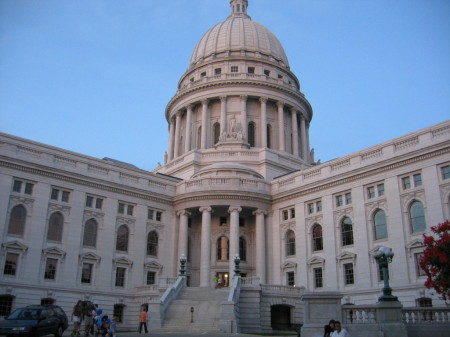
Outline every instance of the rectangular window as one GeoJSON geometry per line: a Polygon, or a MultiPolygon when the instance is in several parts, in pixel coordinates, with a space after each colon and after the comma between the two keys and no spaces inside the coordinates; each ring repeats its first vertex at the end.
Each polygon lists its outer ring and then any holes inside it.
{"type": "Polygon", "coordinates": [[[255,68],[253,67],[248,67],[248,73],[250,74],[254,74],[255,72],[255,68]]]}
{"type": "Polygon", "coordinates": [[[148,209],[148,216],[147,216],[149,220],[153,220],[154,214],[154,210],[150,209],[148,209]]]}
{"type": "Polygon", "coordinates": [[[282,212],[282,216],[284,221],[287,220],[288,220],[288,212],[287,210],[283,210],[282,212]]]}
{"type": "Polygon", "coordinates": [[[53,258],[47,258],[46,261],[44,276],[44,279],[51,280],[55,280],[56,276],[57,266],[58,260],[53,258]]]}
{"type": "Polygon", "coordinates": [[[413,177],[414,182],[414,186],[417,187],[422,185],[422,180],[420,172],[419,174],[414,174],[413,177]]]}
{"type": "Polygon", "coordinates": [[[410,179],[409,177],[406,177],[402,178],[402,185],[403,189],[407,189],[411,188],[410,179]]]}
{"type": "Polygon", "coordinates": [[[343,205],[343,197],[342,195],[338,195],[337,197],[336,195],[336,206],[339,207],[343,205]]]}
{"type": "Polygon", "coordinates": [[[243,218],[239,218],[239,227],[244,227],[245,225],[245,219],[243,218]]]}
{"type": "Polygon", "coordinates": [[[354,283],[354,276],[353,263],[347,263],[343,265],[344,269],[344,277],[345,285],[353,285],[354,283]]]}
{"type": "Polygon", "coordinates": [[[345,195],[346,205],[351,204],[352,202],[352,200],[351,193],[346,193],[345,195]]]}
{"type": "Polygon", "coordinates": [[[321,212],[322,210],[322,203],[321,201],[317,201],[316,204],[316,210],[317,212],[321,212]]]}
{"type": "Polygon", "coordinates": [[[206,72],[202,72],[201,75],[201,77],[206,77],[206,72]]]}
{"type": "Polygon", "coordinates": [[[231,66],[231,72],[233,73],[237,73],[238,71],[238,66],[231,66]]]}
{"type": "Polygon", "coordinates": [[[6,256],[4,270],[4,275],[12,275],[12,276],[16,275],[18,262],[19,258],[19,254],[11,253],[7,253],[6,256]]]}
{"type": "Polygon", "coordinates": [[[149,285],[154,285],[156,282],[156,273],[152,271],[148,271],[147,273],[147,277],[146,284],[149,285]]]}
{"type": "Polygon", "coordinates": [[[287,281],[287,285],[290,286],[295,286],[295,272],[291,271],[286,273],[287,281]]]}
{"type": "Polygon", "coordinates": [[[450,165],[445,166],[441,167],[442,179],[449,179],[450,177],[450,165]]]}
{"type": "Polygon", "coordinates": [[[426,274],[424,270],[420,267],[420,262],[423,257],[423,253],[416,253],[414,254],[416,269],[416,273],[417,277],[426,276],[426,274]]]}
{"type": "Polygon", "coordinates": [[[118,213],[120,214],[124,214],[125,212],[125,204],[121,203],[119,203],[118,206],[118,213]]]}
{"type": "Polygon", "coordinates": [[[221,68],[217,68],[214,70],[214,74],[216,75],[220,75],[221,73],[221,68]]]}
{"type": "Polygon", "coordinates": [[[93,206],[93,202],[94,198],[92,196],[88,196],[87,195],[86,200],[85,206],[87,207],[91,207],[93,206]]]}
{"type": "Polygon", "coordinates": [[[369,187],[368,186],[367,193],[369,199],[374,198],[375,198],[375,187],[373,186],[369,187]]]}
{"type": "Polygon", "coordinates": [[[116,317],[118,323],[123,322],[123,318],[124,310],[125,305],[121,304],[114,304],[113,311],[113,317],[116,317]]]}
{"type": "Polygon", "coordinates": [[[128,205],[127,210],[127,215],[128,215],[132,216],[133,214],[134,207],[132,205],[128,205]]]}
{"type": "Polygon", "coordinates": [[[156,221],[162,221],[162,212],[158,211],[156,213],[156,221]]]}
{"type": "Polygon", "coordinates": [[[384,196],[385,192],[384,184],[378,184],[377,187],[378,196],[381,197],[379,196],[384,196]]]}
{"type": "Polygon", "coordinates": [[[96,198],[96,202],[95,207],[97,209],[102,209],[102,207],[103,199],[99,198],[96,198]]]}
{"type": "Polygon", "coordinates": [[[293,209],[290,209],[291,215],[292,220],[294,217],[295,219],[295,208],[291,208],[293,209]]]}
{"type": "Polygon", "coordinates": [[[22,181],[18,180],[14,180],[13,189],[14,192],[18,192],[20,193],[21,191],[22,181]]]}
{"type": "Polygon", "coordinates": [[[282,79],[284,77],[282,75],[278,74],[278,79],[282,79]]]}
{"type": "Polygon", "coordinates": [[[323,286],[322,269],[323,268],[314,268],[314,280],[315,288],[322,288],[323,286]]]}
{"type": "Polygon", "coordinates": [[[269,76],[270,76],[270,71],[268,70],[264,70],[264,75],[269,76]]]}
{"type": "Polygon", "coordinates": [[[307,206],[308,210],[308,214],[310,214],[314,213],[314,205],[313,203],[309,203],[307,206]]]}
{"type": "Polygon", "coordinates": [[[124,287],[125,283],[125,278],[126,268],[121,267],[117,267],[116,269],[116,273],[115,286],[118,287],[124,287]]]}
{"type": "Polygon", "coordinates": [[[59,190],[54,188],[53,188],[51,192],[51,199],[54,200],[58,200],[59,194],[59,190]]]}
{"type": "Polygon", "coordinates": [[[24,193],[30,195],[32,194],[33,189],[33,185],[32,183],[28,183],[28,181],[25,185],[25,189],[24,193]]]}
{"type": "Polygon", "coordinates": [[[71,194],[67,191],[62,191],[62,195],[61,200],[63,202],[68,202],[69,200],[69,194],[71,194]]]}
{"type": "Polygon", "coordinates": [[[83,263],[82,270],[81,283],[85,283],[89,284],[92,282],[92,278],[93,264],[89,263],[83,263]]]}
{"type": "Polygon", "coordinates": [[[219,221],[219,225],[222,226],[226,226],[227,224],[227,217],[220,217],[219,221]]]}

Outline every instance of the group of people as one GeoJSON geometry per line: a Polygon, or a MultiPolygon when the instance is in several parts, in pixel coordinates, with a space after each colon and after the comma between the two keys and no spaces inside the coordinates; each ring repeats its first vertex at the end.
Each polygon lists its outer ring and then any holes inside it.
{"type": "Polygon", "coordinates": [[[73,330],[70,336],[80,336],[81,324],[83,321],[85,325],[84,335],[87,337],[91,334],[95,334],[95,336],[103,336],[116,337],[116,325],[118,320],[115,316],[110,320],[108,316],[103,314],[103,310],[96,305],[88,301],[83,301],[79,300],[72,310],[72,314],[73,330]]]}
{"type": "Polygon", "coordinates": [[[324,326],[324,337],[350,337],[350,336],[346,329],[342,328],[341,323],[340,321],[330,320],[328,324],[324,326]]]}

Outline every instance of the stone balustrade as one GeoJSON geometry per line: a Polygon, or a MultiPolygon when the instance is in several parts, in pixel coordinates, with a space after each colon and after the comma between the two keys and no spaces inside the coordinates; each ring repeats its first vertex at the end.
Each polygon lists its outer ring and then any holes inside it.
{"type": "Polygon", "coordinates": [[[343,324],[359,324],[372,323],[376,323],[376,307],[372,306],[364,306],[344,305],[342,308],[343,324]]]}
{"type": "Polygon", "coordinates": [[[177,187],[177,193],[190,193],[198,191],[213,190],[229,190],[231,191],[236,190],[266,194],[270,192],[270,185],[261,179],[256,179],[236,177],[202,177],[204,178],[193,179],[180,183],[177,187]]]}
{"type": "Polygon", "coordinates": [[[436,308],[432,307],[428,308],[421,307],[419,308],[403,308],[402,312],[403,314],[403,320],[405,324],[424,323],[432,324],[437,323],[450,323],[450,308],[436,308]]]}

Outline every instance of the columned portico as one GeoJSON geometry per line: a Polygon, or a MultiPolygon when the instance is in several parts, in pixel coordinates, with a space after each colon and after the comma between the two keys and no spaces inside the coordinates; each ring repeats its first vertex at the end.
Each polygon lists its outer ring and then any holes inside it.
{"type": "Polygon", "coordinates": [[[266,262],[265,249],[266,245],[265,230],[265,216],[268,212],[264,210],[259,209],[253,212],[253,214],[256,215],[256,274],[260,279],[260,284],[266,284],[266,262]]]}
{"type": "Polygon", "coordinates": [[[239,255],[239,214],[242,210],[242,208],[238,206],[230,206],[228,210],[230,214],[230,232],[229,237],[230,235],[229,242],[229,274],[231,278],[234,274],[234,259],[236,255],[239,255]]]}
{"type": "Polygon", "coordinates": [[[210,275],[211,253],[211,214],[212,210],[211,207],[202,207],[198,209],[202,213],[201,236],[201,243],[200,266],[200,287],[210,287],[210,275]]]}

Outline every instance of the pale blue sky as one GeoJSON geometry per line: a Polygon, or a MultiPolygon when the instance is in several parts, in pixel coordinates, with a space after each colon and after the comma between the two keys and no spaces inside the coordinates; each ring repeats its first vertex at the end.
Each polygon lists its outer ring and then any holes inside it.
{"type": "MultiPolygon", "coordinates": [[[[99,158],[108,157],[128,162],[148,171],[155,168],[167,149],[168,132],[164,112],[167,103],[176,91],[178,80],[187,68],[194,46],[207,30],[229,15],[229,0],[0,0],[0,131],[99,158]]],[[[450,118],[450,0],[249,0],[249,13],[251,17],[271,30],[283,44],[292,70],[300,80],[301,89],[313,107],[314,114],[310,134],[316,157],[324,162],[434,124],[450,118]]]]}

